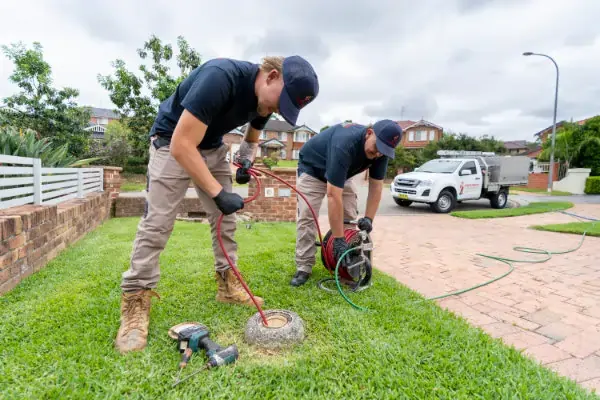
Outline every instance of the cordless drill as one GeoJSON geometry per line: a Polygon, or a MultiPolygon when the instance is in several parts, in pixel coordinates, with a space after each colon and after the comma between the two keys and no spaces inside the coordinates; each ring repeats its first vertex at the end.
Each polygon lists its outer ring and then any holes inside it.
{"type": "Polygon", "coordinates": [[[234,344],[224,348],[220,346],[209,338],[209,333],[208,328],[202,325],[197,325],[185,329],[178,333],[178,344],[179,350],[182,354],[182,359],[179,365],[181,370],[186,366],[193,353],[198,351],[199,348],[203,348],[206,352],[208,360],[204,368],[212,368],[233,363],[238,359],[239,353],[236,345],[234,344]]]}

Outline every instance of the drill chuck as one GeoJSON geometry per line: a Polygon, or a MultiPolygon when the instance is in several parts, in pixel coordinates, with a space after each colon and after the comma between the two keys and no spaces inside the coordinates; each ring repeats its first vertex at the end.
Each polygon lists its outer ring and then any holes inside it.
{"type": "Polygon", "coordinates": [[[236,345],[234,344],[213,353],[209,358],[207,365],[208,368],[212,368],[225,365],[231,364],[235,362],[239,357],[239,353],[236,345]]]}

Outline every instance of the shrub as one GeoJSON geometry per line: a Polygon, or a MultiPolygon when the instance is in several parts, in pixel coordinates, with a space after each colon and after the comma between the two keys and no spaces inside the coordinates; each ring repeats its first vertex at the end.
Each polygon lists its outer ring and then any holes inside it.
{"type": "Polygon", "coordinates": [[[38,133],[30,129],[18,129],[13,126],[2,126],[0,129],[0,154],[41,159],[43,167],[71,167],[85,165],[100,159],[101,158],[91,158],[78,160],[68,152],[69,143],[58,146],[54,144],[50,138],[41,138],[38,133]]]}
{"type": "Polygon", "coordinates": [[[587,194],[600,194],[600,176],[595,176],[597,177],[591,177],[587,178],[585,187],[584,192],[587,194]]]}
{"type": "Polygon", "coordinates": [[[262,161],[265,166],[270,169],[278,164],[278,158],[273,156],[274,157],[263,157],[262,161]]]}

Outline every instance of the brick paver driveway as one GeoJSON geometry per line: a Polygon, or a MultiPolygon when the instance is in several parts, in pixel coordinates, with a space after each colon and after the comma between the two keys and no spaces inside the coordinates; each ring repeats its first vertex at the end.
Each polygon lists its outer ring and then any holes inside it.
{"type": "MultiPolygon", "coordinates": [[[[539,264],[516,263],[514,271],[503,279],[469,292],[436,301],[443,307],[452,311],[509,345],[513,345],[546,366],[579,382],[584,386],[600,390],[600,255],[600,238],[587,237],[579,251],[563,255],[553,255],[549,261],[539,264]]],[[[374,259],[375,267],[394,276],[397,280],[427,297],[433,297],[482,283],[507,271],[509,265],[475,255],[479,253],[517,259],[544,259],[545,255],[529,254],[512,251],[514,246],[534,247],[554,251],[571,249],[579,244],[581,236],[531,230],[526,227],[537,224],[575,222],[574,218],[563,214],[553,213],[521,217],[481,220],[467,220],[444,215],[424,213],[418,216],[377,216],[372,236],[375,244],[374,259]]],[[[568,211],[600,219],[600,205],[578,205],[568,211]]],[[[326,218],[320,217],[326,225],[326,218]]]]}

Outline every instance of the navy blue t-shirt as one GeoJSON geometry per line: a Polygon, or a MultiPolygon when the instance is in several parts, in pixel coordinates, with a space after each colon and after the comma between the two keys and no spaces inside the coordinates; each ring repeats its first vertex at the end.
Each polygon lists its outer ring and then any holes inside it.
{"type": "Polygon", "coordinates": [[[255,80],[259,70],[259,65],[248,62],[222,58],[208,61],[195,69],[179,84],[175,92],[167,99],[160,104],[157,116],[150,132],[150,136],[157,134],[162,137],[170,140],[184,108],[208,126],[207,130],[199,148],[204,149],[218,148],[222,143],[222,137],[233,129],[250,121],[253,128],[263,129],[270,116],[262,117],[257,112],[258,100],[254,90],[255,80]]]}
{"type": "Polygon", "coordinates": [[[387,168],[388,158],[384,156],[374,160],[368,159],[364,150],[366,126],[355,124],[339,124],[328,128],[315,136],[305,143],[301,149],[299,155],[298,174],[306,173],[324,182],[328,182],[337,187],[343,188],[345,181],[368,168],[370,178],[381,180],[384,179],[387,168]]]}

